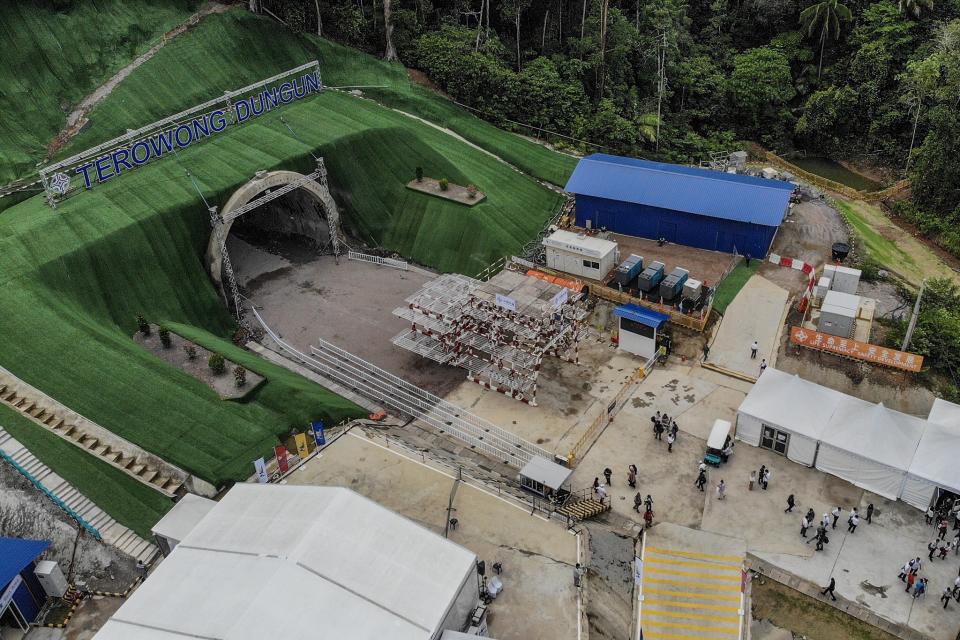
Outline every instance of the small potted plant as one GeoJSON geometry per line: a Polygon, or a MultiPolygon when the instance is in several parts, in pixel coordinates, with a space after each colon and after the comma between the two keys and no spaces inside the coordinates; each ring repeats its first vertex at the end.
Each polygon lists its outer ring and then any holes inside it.
{"type": "Polygon", "coordinates": [[[423,169],[421,166],[417,166],[415,171],[416,181],[416,182],[421,183],[423,180],[423,169]]]}
{"type": "Polygon", "coordinates": [[[234,375],[236,386],[239,388],[243,387],[246,383],[246,371],[244,367],[238,365],[234,370],[234,375]]]}
{"type": "Polygon", "coordinates": [[[449,181],[445,178],[441,178],[438,182],[439,189],[442,191],[447,191],[449,186],[449,181]]]}
{"type": "Polygon", "coordinates": [[[473,184],[469,184],[467,187],[467,195],[469,199],[475,199],[477,195],[477,187],[473,184]]]}
{"type": "Polygon", "coordinates": [[[170,348],[171,344],[171,339],[169,330],[164,328],[160,328],[158,332],[159,337],[163,348],[170,348]]]}
{"type": "Polygon", "coordinates": [[[197,351],[195,347],[190,344],[186,344],[184,348],[185,353],[189,361],[195,360],[197,356],[197,351]]]}
{"type": "Polygon", "coordinates": [[[138,314],[136,318],[138,329],[141,334],[145,336],[150,336],[151,332],[150,326],[146,319],[141,315],[138,314]]]}
{"type": "Polygon", "coordinates": [[[208,365],[211,371],[216,375],[222,375],[226,369],[225,359],[221,354],[215,353],[210,355],[208,361],[208,365]]]}

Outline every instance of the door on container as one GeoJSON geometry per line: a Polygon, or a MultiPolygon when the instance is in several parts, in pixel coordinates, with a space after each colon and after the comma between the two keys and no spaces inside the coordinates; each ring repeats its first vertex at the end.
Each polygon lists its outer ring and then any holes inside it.
{"type": "Polygon", "coordinates": [[[779,430],[764,424],[762,428],[760,443],[760,447],[772,451],[781,455],[785,455],[788,447],[790,434],[787,432],[779,430]]]}
{"type": "Polygon", "coordinates": [[[677,242],[677,222],[660,221],[658,231],[658,237],[673,243],[677,242]]]}

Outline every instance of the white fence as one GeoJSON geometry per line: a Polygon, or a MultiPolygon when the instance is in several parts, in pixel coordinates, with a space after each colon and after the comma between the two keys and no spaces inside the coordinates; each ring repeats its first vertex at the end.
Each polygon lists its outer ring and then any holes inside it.
{"type": "Polygon", "coordinates": [[[384,266],[405,270],[409,270],[409,264],[404,261],[372,255],[350,250],[348,253],[348,259],[351,260],[361,261],[384,266]]]}

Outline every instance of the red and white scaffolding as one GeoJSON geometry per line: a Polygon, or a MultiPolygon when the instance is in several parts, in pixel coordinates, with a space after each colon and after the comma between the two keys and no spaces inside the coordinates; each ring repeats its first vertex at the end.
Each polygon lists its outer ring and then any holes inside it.
{"type": "Polygon", "coordinates": [[[548,354],[577,364],[579,342],[588,312],[585,297],[557,285],[506,269],[485,282],[457,274],[443,274],[406,299],[407,306],[395,309],[394,314],[409,321],[411,327],[392,338],[392,343],[438,362],[467,369],[469,380],[531,405],[536,405],[537,380],[543,359],[548,354]]]}

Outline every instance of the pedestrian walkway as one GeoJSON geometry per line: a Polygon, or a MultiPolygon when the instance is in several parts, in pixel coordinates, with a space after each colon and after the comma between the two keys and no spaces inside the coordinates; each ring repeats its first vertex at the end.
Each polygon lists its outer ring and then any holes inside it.
{"type": "Polygon", "coordinates": [[[641,583],[638,589],[638,637],[648,640],[688,640],[693,639],[740,640],[744,626],[743,566],[745,559],[745,542],[664,522],[649,530],[643,545],[641,583]]]}
{"type": "Polygon", "coordinates": [[[777,350],[776,340],[783,318],[788,296],[787,291],[759,275],[753,275],[727,308],[710,349],[708,363],[753,378],[759,376],[761,363],[764,358],[772,365],[772,354],[777,350]],[[751,345],[755,339],[758,344],[757,358],[751,358],[751,345]]]}

